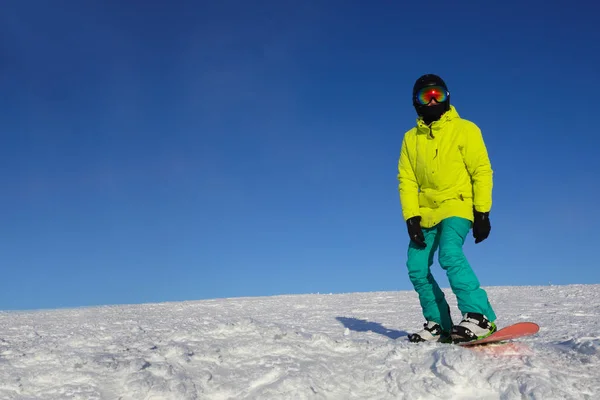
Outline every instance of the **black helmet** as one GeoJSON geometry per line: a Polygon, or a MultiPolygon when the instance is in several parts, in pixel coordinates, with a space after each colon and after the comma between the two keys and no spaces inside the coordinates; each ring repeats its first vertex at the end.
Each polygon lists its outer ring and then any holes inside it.
{"type": "Polygon", "coordinates": [[[413,105],[418,115],[423,117],[424,121],[428,124],[440,118],[442,114],[450,109],[450,94],[446,84],[442,78],[434,74],[425,74],[417,79],[413,87],[413,91],[412,95],[413,105]],[[431,106],[422,105],[417,102],[417,93],[423,88],[428,86],[442,86],[448,93],[447,100],[439,105],[431,106]]]}

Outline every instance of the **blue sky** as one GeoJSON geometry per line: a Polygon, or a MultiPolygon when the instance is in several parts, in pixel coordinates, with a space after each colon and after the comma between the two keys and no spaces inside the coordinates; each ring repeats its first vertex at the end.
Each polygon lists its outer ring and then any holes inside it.
{"type": "MultiPolygon", "coordinates": [[[[8,310],[188,300],[225,297],[412,289],[405,270],[407,236],[397,192],[397,160],[403,133],[416,123],[410,97],[414,79],[425,73],[437,73],[446,80],[458,113],[481,127],[496,175],[490,239],[475,246],[471,236],[464,248],[483,285],[538,285],[600,282],[600,267],[597,259],[600,183],[598,108],[600,57],[596,6],[574,2],[511,1],[496,5],[473,2],[278,1],[160,2],[88,1],[23,2],[5,1],[0,18],[0,179],[2,216],[0,226],[0,309],[8,310]]],[[[445,288],[448,282],[436,263],[434,273],[445,288]]]]}

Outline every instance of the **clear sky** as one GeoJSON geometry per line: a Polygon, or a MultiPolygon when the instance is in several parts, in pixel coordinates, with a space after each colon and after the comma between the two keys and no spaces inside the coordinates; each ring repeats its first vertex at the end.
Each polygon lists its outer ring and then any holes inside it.
{"type": "MultiPolygon", "coordinates": [[[[37,1],[4,1],[0,18],[0,310],[48,308],[282,294],[412,290],[405,267],[408,240],[397,191],[397,162],[403,134],[415,124],[416,116],[410,99],[413,82],[423,73],[435,73],[445,78],[458,113],[481,127],[495,173],[490,239],[475,246],[470,235],[465,250],[483,285],[529,285],[599,283],[600,163],[599,149],[600,37],[597,16],[600,6],[592,2],[565,1],[451,2],[315,0],[297,1],[37,1]]],[[[433,268],[443,288],[449,284],[437,264],[433,268]]]]}

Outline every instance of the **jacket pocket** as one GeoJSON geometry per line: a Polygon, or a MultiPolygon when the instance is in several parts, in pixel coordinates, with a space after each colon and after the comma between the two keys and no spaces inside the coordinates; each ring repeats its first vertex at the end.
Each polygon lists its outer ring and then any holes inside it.
{"type": "Polygon", "coordinates": [[[440,207],[444,203],[448,201],[454,201],[458,200],[463,201],[471,201],[473,196],[471,192],[465,191],[458,191],[454,188],[449,190],[444,191],[432,190],[424,190],[419,193],[419,203],[420,207],[432,208],[433,209],[440,207]]]}
{"type": "Polygon", "coordinates": [[[439,203],[438,198],[438,194],[435,192],[425,190],[420,192],[419,193],[419,205],[420,207],[429,208],[433,209],[438,207],[439,203]]]}

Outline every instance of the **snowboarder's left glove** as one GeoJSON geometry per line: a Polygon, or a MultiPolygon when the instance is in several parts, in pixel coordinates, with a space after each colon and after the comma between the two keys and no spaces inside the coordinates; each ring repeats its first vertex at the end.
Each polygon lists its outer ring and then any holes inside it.
{"type": "Polygon", "coordinates": [[[475,243],[479,243],[488,238],[489,234],[491,230],[491,226],[489,218],[489,212],[480,212],[474,209],[473,237],[475,238],[475,243]]]}

